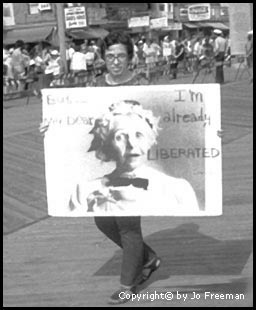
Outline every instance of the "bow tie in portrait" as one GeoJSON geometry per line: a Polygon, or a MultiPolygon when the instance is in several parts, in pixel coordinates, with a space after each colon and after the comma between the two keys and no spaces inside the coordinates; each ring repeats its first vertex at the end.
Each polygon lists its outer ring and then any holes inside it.
{"type": "Polygon", "coordinates": [[[132,178],[116,177],[118,178],[113,178],[109,179],[109,181],[108,185],[110,186],[117,187],[122,186],[126,186],[133,185],[133,186],[138,188],[142,188],[145,190],[147,190],[149,182],[149,180],[148,179],[140,178],[132,178]]]}

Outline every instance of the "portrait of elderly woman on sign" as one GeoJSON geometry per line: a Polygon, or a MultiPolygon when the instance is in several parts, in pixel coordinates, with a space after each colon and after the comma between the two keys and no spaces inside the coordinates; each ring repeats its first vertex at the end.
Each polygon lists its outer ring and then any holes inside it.
{"type": "Polygon", "coordinates": [[[95,124],[90,133],[94,136],[88,151],[94,151],[97,158],[105,162],[113,161],[116,165],[114,171],[100,179],[91,182],[91,186],[86,185],[86,190],[78,183],[74,202],[74,210],[83,208],[87,205],[87,212],[92,212],[96,215],[172,215],[176,213],[183,213],[187,211],[191,214],[193,210],[198,211],[199,208],[195,193],[191,185],[185,179],[175,178],[146,165],[148,150],[156,143],[159,130],[158,125],[158,119],[154,117],[152,111],[143,109],[141,105],[136,101],[125,100],[113,105],[109,109],[109,113],[105,114],[102,118],[96,119],[95,124]],[[97,189],[88,195],[88,188],[97,189]]]}
{"type": "Polygon", "coordinates": [[[167,215],[178,209],[199,210],[195,193],[190,184],[185,180],[171,177],[152,168],[146,166],[147,152],[156,142],[158,131],[158,119],[154,117],[151,110],[146,110],[136,101],[125,100],[116,104],[111,105],[108,113],[101,118],[96,119],[94,126],[90,133],[94,135],[88,152],[95,151],[96,157],[102,161],[113,161],[117,164],[113,172],[87,184],[78,183],[70,202],[70,207],[74,212],[86,210],[86,212],[94,215],[96,225],[101,232],[123,249],[123,254],[120,281],[120,288],[110,297],[109,304],[119,304],[127,302],[129,298],[122,298],[123,294],[129,296],[138,291],[138,286],[148,280],[152,273],[159,268],[161,261],[157,255],[143,240],[141,225],[141,215],[147,215],[158,214],[167,215]]]}

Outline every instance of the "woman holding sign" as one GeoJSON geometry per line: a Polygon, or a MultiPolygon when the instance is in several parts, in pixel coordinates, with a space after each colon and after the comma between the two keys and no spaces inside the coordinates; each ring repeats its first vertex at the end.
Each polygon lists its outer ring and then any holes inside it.
{"type": "MultiPolygon", "coordinates": [[[[97,158],[103,161],[114,161],[116,167],[112,172],[92,182],[80,182],[76,187],[70,199],[70,209],[76,215],[95,215],[95,223],[99,230],[117,245],[123,249],[123,254],[120,281],[120,288],[110,297],[109,304],[120,304],[128,301],[136,291],[139,285],[148,280],[152,273],[159,268],[161,261],[157,254],[144,242],[141,227],[141,215],[156,214],[159,208],[163,215],[170,214],[172,210],[199,210],[197,200],[193,189],[187,181],[168,176],[161,172],[145,165],[148,150],[155,144],[158,133],[158,119],[153,115],[152,111],[143,109],[139,102],[126,100],[110,105],[109,112],[95,120],[91,133],[93,137],[89,151],[94,151],[97,158]]],[[[136,75],[128,70],[128,64],[133,55],[133,47],[132,42],[128,36],[120,33],[112,33],[105,40],[102,49],[108,71],[106,75],[102,77],[97,85],[102,86],[139,85],[141,81],[136,75]]]]}

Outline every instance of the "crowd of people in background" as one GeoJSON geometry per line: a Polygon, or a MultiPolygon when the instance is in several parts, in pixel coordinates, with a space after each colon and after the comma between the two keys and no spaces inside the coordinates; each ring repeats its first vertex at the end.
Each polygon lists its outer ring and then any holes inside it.
{"type": "MultiPolygon", "coordinates": [[[[78,44],[74,42],[70,42],[66,43],[66,49],[67,71],[62,61],[59,49],[48,44],[42,43],[35,45],[30,48],[23,41],[18,40],[14,47],[8,49],[3,47],[3,58],[4,94],[14,90],[19,91],[26,90],[30,81],[37,81],[37,86],[33,90],[35,94],[40,93],[40,89],[53,86],[64,84],[63,76],[68,77],[72,80],[73,85],[81,83],[85,77],[91,76],[91,84],[93,86],[94,78],[104,72],[105,62],[101,54],[101,48],[102,40],[84,40],[78,44]]],[[[168,79],[177,79],[178,72],[189,73],[193,73],[196,77],[202,67],[210,71],[215,61],[222,63],[231,60],[230,45],[230,40],[228,35],[224,36],[221,30],[217,30],[208,35],[196,34],[189,37],[185,37],[175,38],[170,35],[166,35],[160,40],[150,38],[140,34],[136,39],[133,39],[134,49],[133,57],[130,63],[130,67],[138,73],[140,72],[145,74],[146,79],[151,80],[154,68],[158,68],[160,63],[162,64],[162,76],[168,79]]],[[[248,66],[252,66],[253,45],[252,34],[248,33],[248,41],[245,47],[245,50],[248,66]]],[[[219,73],[216,70],[216,78],[218,83],[224,83],[223,72],[220,65],[219,73]]]]}
{"type": "MultiPolygon", "coordinates": [[[[38,89],[33,90],[36,94],[41,88],[54,86],[54,81],[56,80],[64,74],[66,70],[63,62],[61,59],[59,49],[48,44],[38,44],[30,48],[21,40],[18,40],[13,48],[3,48],[3,66],[4,88],[4,93],[8,93],[8,90],[15,90],[19,91],[26,90],[27,85],[27,81],[33,80],[38,81],[38,89]]],[[[100,57],[99,48],[92,39],[89,43],[86,39],[82,44],[66,43],[66,56],[68,71],[67,73],[73,74],[75,79],[78,72],[92,72],[96,71],[97,66],[102,66],[104,62],[100,57]]]]}

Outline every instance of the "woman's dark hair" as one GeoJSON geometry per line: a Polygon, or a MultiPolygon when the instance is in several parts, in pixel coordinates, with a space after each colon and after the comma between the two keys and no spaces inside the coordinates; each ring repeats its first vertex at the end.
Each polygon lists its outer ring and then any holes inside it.
{"type": "Polygon", "coordinates": [[[108,48],[113,45],[118,44],[122,44],[126,46],[128,57],[129,60],[132,60],[134,52],[133,42],[128,34],[122,32],[114,31],[116,32],[111,32],[103,41],[101,45],[101,54],[104,59],[105,57],[105,53],[108,48]]]}

